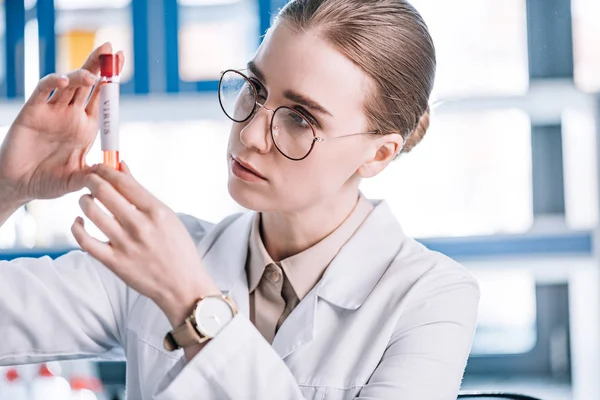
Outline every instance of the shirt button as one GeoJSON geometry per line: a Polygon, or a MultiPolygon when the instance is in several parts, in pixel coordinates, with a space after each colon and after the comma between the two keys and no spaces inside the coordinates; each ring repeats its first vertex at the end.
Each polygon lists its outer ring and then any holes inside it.
{"type": "Polygon", "coordinates": [[[281,280],[282,276],[280,272],[276,269],[273,267],[269,267],[268,271],[267,272],[267,278],[274,283],[278,283],[281,280]]]}

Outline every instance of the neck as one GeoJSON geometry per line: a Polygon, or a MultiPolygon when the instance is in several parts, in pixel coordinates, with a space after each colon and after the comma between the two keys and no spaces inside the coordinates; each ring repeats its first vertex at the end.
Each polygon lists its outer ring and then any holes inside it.
{"type": "Polygon", "coordinates": [[[266,249],[274,261],[279,261],[299,253],[315,245],[337,229],[353,211],[358,201],[358,190],[355,188],[332,198],[325,199],[307,208],[290,213],[276,212],[266,212],[261,214],[261,236],[266,249]]]}

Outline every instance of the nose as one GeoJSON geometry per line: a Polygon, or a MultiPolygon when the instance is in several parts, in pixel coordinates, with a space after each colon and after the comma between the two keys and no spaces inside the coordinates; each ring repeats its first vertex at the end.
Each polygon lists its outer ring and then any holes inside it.
{"type": "Polygon", "coordinates": [[[271,149],[272,145],[272,141],[270,133],[270,126],[272,115],[272,111],[259,103],[257,103],[257,107],[254,114],[242,129],[240,133],[240,140],[246,147],[255,149],[262,154],[268,153],[271,149]]]}

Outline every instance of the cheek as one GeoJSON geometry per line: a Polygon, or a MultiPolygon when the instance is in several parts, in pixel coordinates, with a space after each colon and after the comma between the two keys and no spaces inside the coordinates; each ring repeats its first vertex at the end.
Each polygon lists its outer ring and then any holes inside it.
{"type": "Polygon", "coordinates": [[[228,144],[228,148],[231,150],[239,141],[240,132],[242,128],[240,124],[232,123],[231,129],[230,130],[228,144]]]}
{"type": "Polygon", "coordinates": [[[316,194],[322,194],[329,193],[336,190],[343,185],[353,175],[356,170],[352,163],[352,159],[344,154],[343,149],[333,149],[321,148],[313,151],[307,159],[296,163],[295,168],[290,168],[287,173],[288,177],[285,181],[287,186],[299,187],[306,191],[316,194]]]}
{"type": "Polygon", "coordinates": [[[343,139],[340,139],[318,144],[319,148],[315,148],[314,152],[316,169],[320,170],[322,174],[330,176],[334,179],[347,179],[353,174],[360,165],[360,149],[357,143],[352,143],[351,141],[343,139]]]}

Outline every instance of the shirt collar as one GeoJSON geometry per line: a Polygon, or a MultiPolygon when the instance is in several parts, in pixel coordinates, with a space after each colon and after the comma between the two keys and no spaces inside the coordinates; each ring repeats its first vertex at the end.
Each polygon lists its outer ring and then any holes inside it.
{"type": "MultiPolygon", "coordinates": [[[[351,238],[373,209],[372,203],[361,194],[354,209],[344,221],[329,235],[321,241],[308,249],[300,253],[282,260],[279,264],[284,271],[299,299],[302,300],[321,278],[324,272],[346,242],[351,238]]],[[[257,213],[254,218],[249,241],[249,251],[248,280],[250,293],[256,289],[267,265],[274,262],[266,250],[260,235],[260,214],[257,213]]]]}
{"type": "Polygon", "coordinates": [[[249,243],[248,265],[247,268],[249,294],[255,290],[259,283],[266,267],[273,262],[264,245],[260,235],[260,225],[261,217],[260,213],[255,213],[250,232],[249,243]]]}

